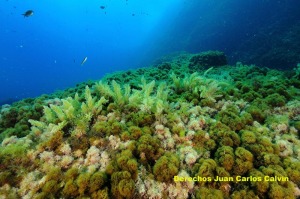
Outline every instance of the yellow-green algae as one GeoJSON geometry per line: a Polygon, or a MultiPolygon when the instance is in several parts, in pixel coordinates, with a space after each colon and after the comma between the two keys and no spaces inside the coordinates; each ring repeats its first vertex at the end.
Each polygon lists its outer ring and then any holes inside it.
{"type": "Polygon", "coordinates": [[[15,103],[11,106],[2,106],[0,124],[2,144],[0,148],[0,196],[6,198],[233,198],[295,198],[300,195],[300,150],[299,131],[300,83],[298,71],[284,72],[238,63],[234,66],[213,66],[198,61],[202,55],[182,54],[156,66],[116,73],[105,77],[99,83],[88,82],[63,92],[15,103]],[[288,181],[281,180],[265,181],[265,176],[281,178],[287,177],[288,181]],[[196,176],[213,180],[188,181],[196,176]],[[187,181],[174,182],[174,175],[187,181]],[[229,180],[221,181],[213,181],[216,177],[229,180]],[[254,178],[264,179],[256,182],[254,178]]]}

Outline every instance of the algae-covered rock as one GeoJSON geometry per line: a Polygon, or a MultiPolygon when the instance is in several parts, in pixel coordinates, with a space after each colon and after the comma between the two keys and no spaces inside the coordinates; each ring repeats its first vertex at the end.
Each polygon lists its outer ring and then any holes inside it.
{"type": "Polygon", "coordinates": [[[235,150],[235,154],[236,160],[235,158],[234,173],[237,175],[241,175],[241,176],[245,174],[250,170],[253,168],[253,158],[254,158],[252,153],[244,148],[240,147],[239,147],[235,150]]]}
{"type": "Polygon", "coordinates": [[[156,179],[161,182],[169,182],[178,174],[179,170],[179,159],[175,154],[169,153],[167,151],[167,153],[158,159],[153,168],[153,173],[156,179]]]}
{"type": "Polygon", "coordinates": [[[201,187],[200,189],[196,191],[196,199],[208,199],[212,198],[217,199],[222,199],[224,198],[222,192],[220,190],[214,189],[210,189],[205,187],[201,187]]]}
{"type": "Polygon", "coordinates": [[[299,142],[299,88],[293,73],[285,73],[271,69],[238,63],[234,66],[228,66],[224,53],[213,51],[196,54],[186,54],[167,59],[153,67],[137,69],[108,75],[99,82],[86,82],[56,94],[22,101],[8,106],[2,106],[0,113],[0,198],[138,198],[280,198],[296,198],[300,187],[299,142]],[[254,181],[266,177],[273,180],[254,181]],[[287,182],[275,177],[288,178],[287,182]]]}
{"type": "Polygon", "coordinates": [[[163,152],[163,150],[160,146],[160,140],[156,137],[154,137],[148,134],[144,134],[146,135],[141,136],[138,141],[137,144],[137,149],[138,153],[141,158],[141,162],[144,164],[151,164],[161,156],[163,152]]]}
{"type": "Polygon", "coordinates": [[[214,66],[222,66],[227,65],[227,59],[225,55],[225,53],[218,51],[206,51],[208,52],[203,52],[197,55],[193,56],[190,60],[189,68],[197,71],[197,70],[214,66]]]}
{"type": "Polygon", "coordinates": [[[129,172],[125,171],[121,172],[115,172],[111,177],[112,185],[111,192],[112,190],[112,195],[116,198],[132,198],[135,190],[134,182],[131,178],[131,176],[129,172]]]}

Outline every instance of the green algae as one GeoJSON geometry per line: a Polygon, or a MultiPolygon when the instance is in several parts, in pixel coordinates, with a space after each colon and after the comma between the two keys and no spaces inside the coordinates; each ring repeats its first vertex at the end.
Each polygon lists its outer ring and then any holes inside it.
{"type": "Polygon", "coordinates": [[[99,82],[87,82],[79,85],[75,88],[51,95],[23,101],[2,109],[0,123],[2,145],[0,149],[0,196],[34,197],[39,198],[49,197],[82,198],[86,197],[97,198],[118,198],[151,197],[157,194],[162,198],[167,198],[176,193],[176,189],[185,190],[190,198],[295,198],[294,188],[300,186],[299,142],[299,87],[297,83],[299,77],[296,70],[290,74],[270,69],[244,65],[239,63],[235,66],[229,66],[224,64],[210,65],[215,62],[202,63],[203,59],[196,55],[185,54],[175,57],[155,66],[111,74],[105,77],[99,82]],[[289,181],[250,181],[242,182],[232,181],[226,182],[198,181],[188,187],[183,181],[180,186],[172,189],[174,176],[179,175],[182,170],[192,176],[209,177],[213,179],[217,177],[262,177],[268,176],[288,177],[289,181]],[[36,184],[30,193],[26,183],[36,184]],[[162,188],[165,182],[170,188],[162,188]]]}

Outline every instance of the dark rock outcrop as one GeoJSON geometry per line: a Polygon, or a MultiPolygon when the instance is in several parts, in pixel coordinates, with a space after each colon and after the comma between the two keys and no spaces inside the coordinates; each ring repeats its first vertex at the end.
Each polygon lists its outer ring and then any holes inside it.
{"type": "Polygon", "coordinates": [[[222,66],[227,65],[227,59],[225,53],[220,51],[207,51],[198,54],[192,57],[190,60],[189,68],[194,70],[205,69],[209,68],[210,67],[222,66]]]}

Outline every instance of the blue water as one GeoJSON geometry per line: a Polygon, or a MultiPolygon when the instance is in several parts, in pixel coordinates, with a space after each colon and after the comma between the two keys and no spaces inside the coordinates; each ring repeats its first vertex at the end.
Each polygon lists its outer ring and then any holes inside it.
{"type": "Polygon", "coordinates": [[[164,18],[171,17],[169,13],[182,2],[178,0],[127,0],[107,0],[98,1],[94,0],[84,1],[74,0],[70,1],[50,0],[36,1],[32,0],[22,1],[7,1],[1,0],[0,5],[0,89],[0,101],[10,99],[20,99],[26,97],[31,97],[65,88],[90,79],[100,79],[105,73],[137,67],[139,65],[142,49],[149,42],[148,38],[156,31],[157,24],[164,18]],[[24,19],[22,14],[28,10],[34,10],[34,15],[24,19]],[[86,56],[88,58],[85,65],[79,65],[86,56]],[[105,5],[105,10],[99,7],[105,5]]]}
{"type": "Polygon", "coordinates": [[[28,97],[33,97],[74,86],[83,81],[100,79],[104,75],[112,72],[146,66],[161,56],[178,51],[186,51],[194,53],[207,50],[221,50],[227,54],[229,62],[233,64],[237,61],[264,66],[282,68],[293,68],[300,60],[300,21],[300,0],[152,0],[97,0],[81,1],[45,0],[41,1],[35,0],[18,1],[10,0],[0,0],[0,104],[28,97]],[[28,10],[34,10],[34,15],[24,19],[22,14],[28,10]],[[88,60],[82,67],[80,63],[86,56],[88,60]]]}

